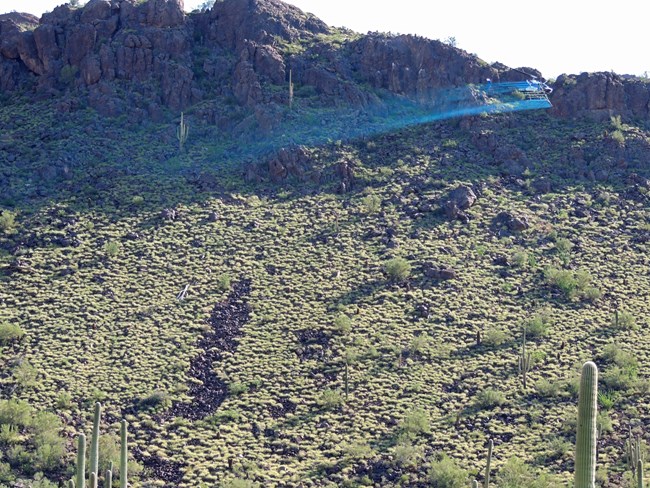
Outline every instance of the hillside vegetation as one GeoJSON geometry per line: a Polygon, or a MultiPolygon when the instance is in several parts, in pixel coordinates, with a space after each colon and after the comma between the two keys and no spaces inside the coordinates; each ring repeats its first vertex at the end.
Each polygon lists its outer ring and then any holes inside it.
{"type": "Polygon", "coordinates": [[[135,126],[99,118],[91,110],[61,114],[48,102],[16,102],[0,108],[4,182],[0,241],[1,319],[0,484],[43,473],[52,480],[70,479],[76,432],[87,431],[94,401],[106,404],[101,459],[118,461],[117,422],[124,416],[131,424],[134,486],[382,486],[469,486],[469,479],[483,479],[488,438],[494,440],[493,485],[532,487],[531,472],[542,486],[566,486],[572,476],[577,376],[582,362],[593,359],[601,369],[598,474],[601,486],[628,486],[624,444],[630,429],[647,441],[650,340],[650,209],[650,134],[640,125],[563,120],[538,112],[462,119],[412,127],[367,137],[289,149],[302,155],[304,173],[271,183],[264,157],[246,156],[247,143],[234,143],[189,115],[190,137],[180,154],[173,124],[135,126]],[[518,367],[524,328],[531,360],[525,388],[518,367]],[[446,202],[463,195],[456,208],[446,202]]]}

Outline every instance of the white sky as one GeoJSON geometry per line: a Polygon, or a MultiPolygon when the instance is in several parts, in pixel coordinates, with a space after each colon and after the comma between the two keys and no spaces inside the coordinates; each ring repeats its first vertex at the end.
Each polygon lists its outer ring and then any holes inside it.
{"type": "MultiPolygon", "coordinates": [[[[430,38],[443,40],[451,36],[456,38],[457,46],[489,62],[499,61],[513,67],[529,66],[541,70],[544,76],[551,78],[563,73],[579,73],[583,71],[614,71],[618,73],[639,75],[650,71],[650,41],[648,37],[650,22],[650,0],[619,0],[612,2],[593,0],[392,0],[290,0],[287,2],[314,14],[330,25],[347,27],[362,33],[374,31],[417,34],[430,38]]],[[[39,15],[64,2],[61,0],[0,0],[0,13],[12,11],[24,11],[39,15]]],[[[204,0],[185,0],[185,7],[189,12],[204,0]]]]}

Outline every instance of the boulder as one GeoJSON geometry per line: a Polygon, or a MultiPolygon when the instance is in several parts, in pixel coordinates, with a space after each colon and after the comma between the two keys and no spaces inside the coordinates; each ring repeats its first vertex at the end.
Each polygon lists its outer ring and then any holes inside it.
{"type": "Polygon", "coordinates": [[[451,280],[457,278],[457,274],[455,270],[449,267],[443,266],[438,266],[431,263],[424,263],[422,267],[424,275],[428,278],[436,280],[451,280]]]}
{"type": "Polygon", "coordinates": [[[506,227],[509,231],[514,232],[521,232],[528,229],[531,226],[527,217],[523,215],[517,215],[513,213],[506,211],[501,211],[493,220],[493,227],[506,227]]]}
{"type": "Polygon", "coordinates": [[[460,210],[464,210],[468,209],[473,206],[477,199],[476,195],[473,190],[470,186],[461,185],[450,192],[445,201],[449,202],[460,210]]]}

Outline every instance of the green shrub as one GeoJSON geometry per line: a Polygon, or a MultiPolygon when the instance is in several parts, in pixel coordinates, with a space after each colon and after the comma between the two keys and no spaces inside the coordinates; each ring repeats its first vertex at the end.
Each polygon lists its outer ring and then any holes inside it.
{"type": "Polygon", "coordinates": [[[249,389],[248,385],[246,383],[242,382],[233,382],[228,386],[228,390],[230,394],[235,396],[240,395],[248,391],[249,389]]]}
{"type": "Polygon", "coordinates": [[[371,214],[378,213],[381,209],[381,200],[379,196],[375,194],[369,194],[362,198],[361,202],[362,208],[366,214],[371,214]]]}
{"type": "Polygon", "coordinates": [[[395,465],[402,468],[415,467],[419,464],[423,456],[422,448],[413,445],[409,440],[396,445],[393,451],[393,460],[395,465]]]}
{"type": "Polygon", "coordinates": [[[590,273],[584,270],[580,270],[575,272],[560,269],[552,267],[547,267],[544,271],[544,276],[547,283],[548,284],[559,289],[568,299],[581,298],[593,301],[597,300],[602,296],[602,292],[596,287],[591,285],[593,278],[590,273]]]}
{"type": "Polygon", "coordinates": [[[634,330],[637,328],[636,319],[631,313],[623,311],[616,311],[612,319],[612,326],[620,330],[634,330]]]}
{"type": "Polygon", "coordinates": [[[432,462],[427,474],[432,488],[464,488],[468,486],[469,475],[467,471],[458,466],[455,461],[451,459],[444,454],[439,459],[432,462]]]}
{"type": "Polygon", "coordinates": [[[9,234],[14,232],[16,228],[16,220],[15,222],[16,214],[9,210],[3,210],[0,214],[0,229],[5,233],[9,234]]]}
{"type": "Polygon", "coordinates": [[[562,291],[567,298],[572,298],[576,295],[577,284],[572,272],[567,270],[562,270],[548,266],[544,272],[545,278],[548,284],[557,288],[562,291]]]}
{"type": "Polygon", "coordinates": [[[137,195],[139,196],[133,196],[132,199],[132,204],[137,205],[142,205],[144,202],[144,197],[137,195]]]}
{"type": "Polygon", "coordinates": [[[544,398],[552,398],[558,396],[560,392],[561,386],[558,382],[552,382],[547,379],[543,378],[535,383],[535,389],[538,395],[544,398]]]}
{"type": "Polygon", "coordinates": [[[497,478],[497,486],[500,488],[565,488],[565,485],[555,477],[545,472],[536,471],[530,466],[525,463],[522,459],[513,457],[507,460],[498,473],[497,478]]]}
{"type": "Polygon", "coordinates": [[[619,390],[626,391],[635,386],[637,379],[637,373],[636,369],[628,368],[624,368],[617,366],[612,366],[605,369],[605,370],[601,375],[601,383],[609,390],[619,390]]]}
{"type": "Polygon", "coordinates": [[[611,140],[617,143],[618,145],[623,146],[625,143],[626,139],[624,134],[621,130],[617,129],[617,130],[613,131],[610,135],[611,140]]]}
{"type": "Polygon", "coordinates": [[[139,399],[137,405],[139,409],[143,410],[152,409],[160,407],[166,408],[171,405],[171,399],[167,393],[163,391],[157,390],[147,396],[139,399]]]}
{"type": "Polygon", "coordinates": [[[236,478],[229,481],[222,485],[223,488],[259,488],[260,486],[259,484],[247,479],[236,478]]]}
{"type": "Polygon", "coordinates": [[[620,345],[616,344],[609,344],[604,347],[600,357],[608,364],[612,364],[620,367],[624,369],[632,370],[636,372],[638,369],[638,362],[632,353],[629,352],[622,349],[620,345]]]}
{"type": "Polygon", "coordinates": [[[487,409],[492,408],[496,406],[502,405],[506,401],[505,396],[501,391],[489,388],[481,390],[476,394],[475,401],[475,406],[480,409],[487,409]]]}
{"type": "Polygon", "coordinates": [[[217,282],[217,288],[221,291],[227,291],[231,289],[231,277],[227,274],[222,274],[218,277],[217,282]]]}
{"type": "Polygon", "coordinates": [[[352,320],[346,314],[340,313],[334,320],[334,326],[337,332],[341,334],[346,335],[350,333],[352,328],[352,320]]]}
{"type": "Polygon", "coordinates": [[[343,404],[344,400],[342,395],[340,391],[329,389],[325,389],[321,394],[318,400],[318,404],[325,409],[329,410],[337,408],[343,404]]]}
{"type": "Polygon", "coordinates": [[[525,322],[524,325],[527,337],[532,338],[547,336],[549,328],[552,324],[551,314],[549,310],[541,310],[534,315],[525,322]]]}
{"type": "Polygon", "coordinates": [[[115,257],[120,254],[121,247],[120,243],[116,241],[109,241],[105,243],[104,248],[105,253],[107,257],[111,258],[115,257]]]}
{"type": "Polygon", "coordinates": [[[23,330],[18,324],[10,323],[5,321],[5,322],[0,323],[0,346],[5,346],[13,342],[20,340],[25,334],[23,330]]]}
{"type": "Polygon", "coordinates": [[[423,433],[427,434],[431,432],[430,419],[428,413],[423,409],[417,408],[407,413],[401,423],[400,430],[409,437],[413,437],[423,433]]]}
{"type": "Polygon", "coordinates": [[[406,280],[410,275],[411,271],[411,265],[406,259],[398,257],[390,260],[385,264],[385,271],[389,279],[394,282],[402,282],[406,280]]]}
{"type": "Polygon", "coordinates": [[[483,338],[483,342],[487,345],[496,347],[508,342],[511,338],[508,333],[501,329],[494,327],[490,327],[485,333],[483,338]]]}

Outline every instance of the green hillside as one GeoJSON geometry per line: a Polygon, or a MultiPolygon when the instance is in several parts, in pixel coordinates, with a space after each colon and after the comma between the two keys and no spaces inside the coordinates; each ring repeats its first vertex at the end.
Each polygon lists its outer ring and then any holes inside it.
{"type": "Polygon", "coordinates": [[[102,458],[117,461],[117,421],[129,420],[136,486],[247,486],[284,487],[357,486],[469,486],[470,479],[482,480],[488,439],[495,441],[491,483],[496,486],[565,486],[572,477],[578,373],[583,361],[594,360],[601,370],[598,475],[601,486],[629,486],[624,444],[630,429],[645,437],[649,413],[650,233],[650,134],[642,126],[569,121],[538,113],[466,118],[303,148],[309,159],[308,176],[272,183],[262,174],[259,182],[245,181],[242,161],[255,164],[263,157],[239,155],[227,137],[189,117],[190,135],[184,152],[179,154],[173,124],[136,126],[97,118],[91,110],[62,115],[45,102],[7,104],[0,109],[1,145],[5,158],[0,271],[1,334],[0,482],[10,487],[15,477],[32,478],[38,470],[54,481],[71,478],[76,433],[88,431],[93,402],[102,401],[106,410],[102,458]],[[470,187],[478,199],[459,219],[449,219],[443,209],[452,189],[470,187]],[[524,327],[532,362],[525,390],[517,367],[524,327]],[[443,454],[464,470],[462,485],[434,483],[452,465],[443,454]],[[528,470],[549,475],[547,484],[507,480],[509,474],[528,470]],[[341,195],[338,174],[342,166],[353,172],[352,188],[341,195]],[[44,410],[55,414],[37,422],[26,418],[44,410]],[[53,452],[47,457],[39,446],[49,442],[53,452]],[[16,408],[27,411],[18,423],[16,408]]]}

